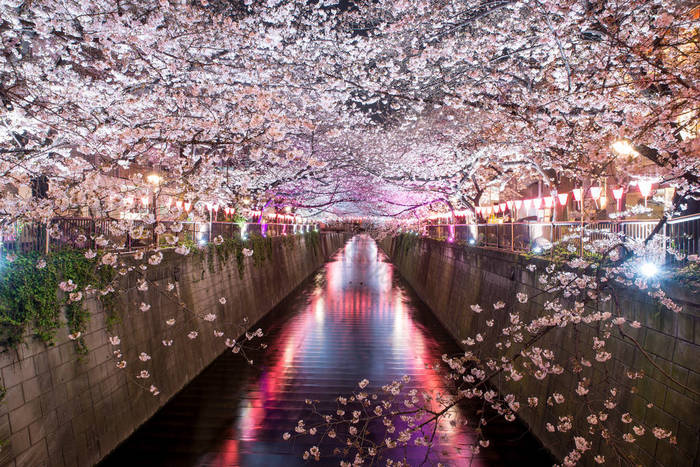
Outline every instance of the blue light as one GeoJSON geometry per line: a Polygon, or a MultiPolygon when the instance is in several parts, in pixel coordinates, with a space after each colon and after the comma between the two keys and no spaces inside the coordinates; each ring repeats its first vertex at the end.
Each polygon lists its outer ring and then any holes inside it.
{"type": "Polygon", "coordinates": [[[533,249],[533,253],[536,254],[541,254],[543,250],[542,249],[540,246],[535,246],[533,249]]]}
{"type": "Polygon", "coordinates": [[[475,239],[471,238],[469,241],[470,246],[471,245],[475,245],[476,241],[475,243],[475,239]]]}
{"type": "Polygon", "coordinates": [[[657,265],[655,263],[651,262],[644,262],[640,267],[640,273],[644,276],[648,278],[654,277],[654,276],[658,274],[659,270],[657,265]]]}

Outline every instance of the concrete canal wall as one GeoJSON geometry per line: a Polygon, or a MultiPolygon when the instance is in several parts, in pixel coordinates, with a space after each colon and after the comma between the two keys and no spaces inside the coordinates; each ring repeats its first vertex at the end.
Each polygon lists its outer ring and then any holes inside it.
{"type": "Polygon", "coordinates": [[[58,334],[55,346],[47,347],[41,342],[32,342],[0,355],[0,381],[7,391],[0,409],[0,440],[7,441],[0,452],[0,465],[17,466],[86,466],[95,464],[126,438],[226,349],[223,339],[213,336],[213,329],[233,330],[231,323],[239,323],[245,315],[253,324],[298,286],[344,244],[345,236],[339,233],[272,239],[269,258],[261,262],[253,257],[245,257],[242,278],[235,256],[225,260],[214,255],[184,258],[170,252],[159,266],[149,269],[149,278],[159,284],[176,283],[179,297],[196,314],[215,312],[218,316],[214,323],[194,320],[153,287],[146,292],[139,292],[132,286],[119,305],[121,322],[108,331],[106,314],[95,300],[88,301],[88,309],[91,315],[85,340],[89,350],[87,355],[79,357],[65,330],[58,334]],[[117,368],[108,336],[115,334],[122,338],[119,347],[129,365],[124,371],[117,368]],[[152,376],[146,380],[137,380],[135,376],[142,367],[150,369],[152,376]],[[147,352],[153,359],[143,365],[138,359],[139,352],[147,352]],[[147,389],[150,384],[156,384],[162,394],[154,398],[147,389]],[[192,330],[200,331],[196,341],[190,341],[185,335],[192,330]],[[146,313],[137,308],[142,301],[153,305],[146,313]],[[163,347],[163,339],[174,339],[172,347],[163,347]],[[173,327],[164,324],[168,318],[177,318],[173,327]],[[219,303],[219,297],[227,297],[226,306],[219,303]],[[146,389],[138,386],[136,382],[144,382],[146,389]]]}
{"type": "MultiPolygon", "coordinates": [[[[500,299],[511,305],[517,292],[523,292],[532,297],[539,293],[537,273],[525,269],[530,262],[539,262],[538,269],[543,270],[548,263],[505,252],[465,247],[429,239],[417,239],[401,242],[396,237],[384,239],[380,244],[402,275],[458,341],[488,329],[484,322],[494,316],[486,311],[477,315],[469,309],[471,304],[481,304],[485,309],[500,299]]],[[[596,389],[607,391],[610,387],[629,388],[632,383],[623,374],[627,368],[642,369],[647,375],[636,383],[636,393],[621,391],[620,404],[610,415],[617,418],[617,429],[631,433],[631,425],[623,426],[619,420],[622,413],[627,412],[650,428],[632,445],[622,447],[631,450],[638,465],[686,466],[699,465],[698,442],[700,435],[700,399],[698,395],[677,385],[651,364],[633,344],[614,335],[608,342],[607,347],[614,357],[607,364],[613,371],[607,376],[597,372],[590,377],[593,382],[591,397],[603,400],[609,394],[597,394],[596,389]],[[677,447],[655,439],[650,432],[655,425],[670,428],[677,437],[677,447]]],[[[678,314],[659,306],[651,297],[638,291],[619,290],[618,297],[623,317],[641,322],[641,328],[631,333],[658,366],[683,385],[700,391],[700,314],[698,290],[681,284],[664,284],[664,289],[684,310],[678,314]]],[[[502,392],[515,392],[521,401],[521,417],[533,432],[556,457],[562,459],[573,447],[569,437],[549,433],[545,428],[546,421],[556,425],[559,416],[571,414],[585,423],[585,409],[574,392],[580,378],[567,370],[565,374],[540,381],[528,376],[518,383],[494,382],[502,392]],[[544,402],[553,391],[569,396],[564,404],[548,407],[544,402]],[[536,409],[528,408],[526,398],[536,394],[541,402],[536,409]]],[[[582,348],[590,350],[595,330],[589,326],[579,327],[577,332],[570,326],[546,336],[540,347],[554,349],[560,361],[580,353],[582,348]]],[[[526,320],[534,318],[547,296],[541,295],[525,305],[517,304],[517,309],[526,320]]],[[[502,313],[493,329],[503,329],[508,313],[502,313]]],[[[573,428],[586,435],[588,427],[579,424],[573,428]]],[[[600,449],[609,460],[614,458],[603,445],[600,449]]],[[[486,346],[495,343],[495,336],[489,336],[485,342],[486,346]]],[[[599,449],[600,435],[592,450],[599,449]]]]}

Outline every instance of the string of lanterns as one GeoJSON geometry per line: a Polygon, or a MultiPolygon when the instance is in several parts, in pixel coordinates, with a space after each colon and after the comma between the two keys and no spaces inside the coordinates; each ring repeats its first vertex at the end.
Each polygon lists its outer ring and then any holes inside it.
{"type": "MultiPolygon", "coordinates": [[[[577,188],[568,193],[561,193],[551,196],[527,199],[511,200],[490,206],[479,206],[475,207],[473,212],[469,210],[455,211],[453,216],[460,217],[464,217],[473,213],[487,216],[493,214],[504,213],[508,210],[511,211],[525,209],[554,208],[557,202],[560,206],[564,206],[568,203],[570,194],[581,208],[584,197],[584,190],[581,188],[577,188]]],[[[644,197],[645,207],[652,190],[653,182],[649,180],[640,180],[635,183],[639,187],[640,194],[644,197]]],[[[593,199],[597,207],[603,193],[603,188],[599,186],[594,186],[589,189],[590,198],[593,199]]],[[[612,190],[613,196],[617,203],[617,210],[621,211],[621,202],[624,192],[624,187],[620,187],[612,190]]],[[[440,213],[429,216],[428,219],[432,220],[439,219],[446,219],[452,217],[453,213],[440,213]]]]}

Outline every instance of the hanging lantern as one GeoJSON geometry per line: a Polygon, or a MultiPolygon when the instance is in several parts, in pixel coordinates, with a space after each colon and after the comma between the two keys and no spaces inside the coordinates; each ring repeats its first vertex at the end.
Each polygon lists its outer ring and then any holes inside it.
{"type": "Polygon", "coordinates": [[[507,204],[505,203],[500,203],[499,206],[501,212],[505,212],[507,204]]]}
{"type": "Polygon", "coordinates": [[[647,205],[647,197],[651,194],[652,188],[652,182],[648,180],[641,180],[637,182],[640,192],[644,198],[645,202],[645,208],[647,205]]]}
{"type": "Polygon", "coordinates": [[[568,198],[568,193],[563,193],[557,195],[559,202],[561,206],[565,206],[567,204],[568,198]]]}
{"type": "Polygon", "coordinates": [[[183,206],[186,212],[189,212],[192,206],[192,203],[188,201],[183,204],[183,206]]]}
{"type": "Polygon", "coordinates": [[[179,209],[181,210],[183,206],[183,202],[181,200],[177,200],[175,203],[175,206],[179,209]]]}
{"type": "Polygon", "coordinates": [[[645,198],[649,196],[651,194],[652,186],[652,182],[648,180],[645,180],[641,181],[641,180],[637,182],[640,192],[645,198]]]}
{"type": "Polygon", "coordinates": [[[590,189],[591,197],[595,200],[597,201],[600,197],[601,196],[602,188],[600,187],[591,187],[590,189]]]}
{"type": "Polygon", "coordinates": [[[515,200],[514,204],[516,209],[520,210],[523,205],[523,201],[521,200],[515,200]]]}
{"type": "Polygon", "coordinates": [[[532,207],[536,209],[538,209],[540,208],[542,203],[542,199],[540,198],[535,198],[533,199],[532,200],[532,207]]]}
{"type": "Polygon", "coordinates": [[[508,208],[508,209],[512,211],[513,210],[514,202],[512,201],[507,201],[506,204],[508,208]]]}
{"type": "Polygon", "coordinates": [[[621,201],[623,194],[624,190],[623,187],[618,187],[620,188],[614,189],[612,190],[614,198],[616,199],[617,203],[617,210],[621,212],[621,201]]]}
{"type": "Polygon", "coordinates": [[[554,203],[554,198],[551,196],[544,198],[545,207],[548,208],[552,208],[554,203]]]}
{"type": "Polygon", "coordinates": [[[144,206],[148,206],[149,202],[148,198],[147,196],[143,196],[141,199],[142,203],[144,206]]]}
{"type": "Polygon", "coordinates": [[[529,210],[531,205],[532,201],[531,199],[527,199],[523,200],[523,205],[524,209],[529,210]]]}
{"type": "Polygon", "coordinates": [[[572,190],[572,195],[573,193],[574,198],[577,202],[581,202],[582,198],[583,190],[579,188],[572,190]]]}

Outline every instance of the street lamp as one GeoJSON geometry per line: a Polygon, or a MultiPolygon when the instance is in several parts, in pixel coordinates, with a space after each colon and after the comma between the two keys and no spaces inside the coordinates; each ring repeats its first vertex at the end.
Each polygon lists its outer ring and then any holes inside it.
{"type": "Polygon", "coordinates": [[[657,275],[659,271],[658,267],[655,263],[651,262],[644,262],[640,267],[640,271],[642,275],[648,278],[651,278],[657,275]]]}
{"type": "Polygon", "coordinates": [[[635,159],[639,154],[634,148],[634,147],[629,141],[625,140],[618,140],[612,144],[612,148],[614,152],[621,156],[630,156],[635,159]]]}

